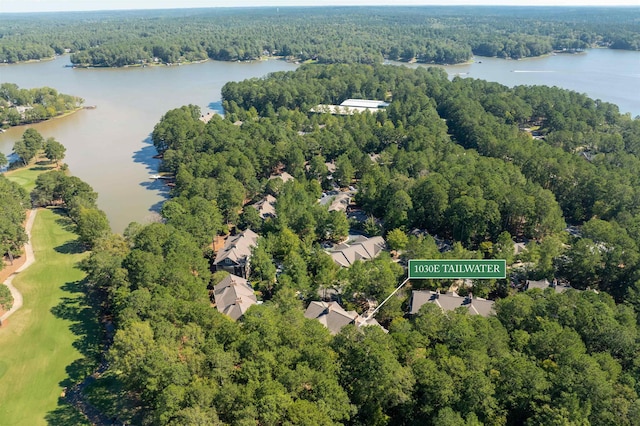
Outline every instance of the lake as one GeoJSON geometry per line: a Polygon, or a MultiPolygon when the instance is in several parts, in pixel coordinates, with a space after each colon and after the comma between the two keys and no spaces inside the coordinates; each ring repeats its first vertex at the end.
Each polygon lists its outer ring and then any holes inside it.
{"type": "MultiPolygon", "coordinates": [[[[166,185],[148,178],[157,171],[158,161],[151,158],[156,152],[148,137],[165,111],[188,104],[199,105],[203,112],[220,111],[220,91],[225,82],[264,76],[271,72],[296,69],[296,65],[276,60],[245,63],[208,61],[200,64],[166,67],[103,69],[74,69],[64,67],[70,62],[67,56],[55,60],[24,64],[0,66],[0,82],[13,82],[24,88],[50,86],[61,92],[84,98],[86,106],[95,105],[96,109],[80,111],[70,116],[33,125],[45,137],[54,137],[67,147],[65,162],[69,164],[72,173],[89,183],[99,193],[98,206],[107,213],[114,232],[120,232],[132,221],[145,223],[157,217],[156,213],[167,194],[166,185]]],[[[449,74],[495,81],[509,86],[542,84],[570,89],[618,105],[621,111],[636,116],[640,115],[640,52],[595,49],[579,55],[561,54],[517,61],[492,58],[477,58],[470,64],[444,67],[449,74]]],[[[0,134],[0,151],[9,154],[15,141],[20,138],[25,127],[19,127],[0,134]]]]}
{"type": "Polygon", "coordinates": [[[555,86],[585,94],[594,99],[598,99],[618,105],[621,113],[630,113],[632,117],[640,116],[640,52],[625,51],[608,49],[591,49],[588,53],[576,54],[562,54],[518,60],[510,60],[476,57],[474,63],[470,64],[444,67],[450,75],[457,75],[497,82],[512,87],[518,85],[540,85],[555,86]]]}
{"type": "MultiPolygon", "coordinates": [[[[70,63],[67,56],[52,61],[0,66],[0,82],[16,83],[22,88],[49,86],[61,92],[84,98],[86,107],[96,105],[96,109],[82,110],[69,116],[33,125],[44,137],[54,137],[67,148],[65,161],[73,174],[87,182],[99,193],[98,206],[106,212],[114,232],[122,232],[131,221],[146,223],[155,219],[159,208],[167,193],[167,187],[160,181],[153,180],[148,177],[157,172],[159,161],[151,157],[157,153],[149,138],[154,126],[168,110],[189,104],[199,105],[203,113],[222,110],[220,103],[222,86],[229,81],[264,76],[271,72],[296,69],[296,65],[276,60],[242,63],[210,61],[198,64],[141,68],[136,67],[113,69],[80,69],[64,68],[70,63]]],[[[9,154],[15,141],[20,138],[26,127],[22,126],[0,134],[0,151],[9,154]]]]}

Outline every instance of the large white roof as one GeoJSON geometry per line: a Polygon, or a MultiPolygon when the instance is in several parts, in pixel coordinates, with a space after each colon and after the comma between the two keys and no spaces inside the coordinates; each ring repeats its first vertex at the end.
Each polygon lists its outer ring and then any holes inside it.
{"type": "Polygon", "coordinates": [[[383,108],[389,105],[389,104],[383,101],[379,100],[357,99],[347,99],[341,103],[341,106],[353,107],[368,108],[383,108]]]}

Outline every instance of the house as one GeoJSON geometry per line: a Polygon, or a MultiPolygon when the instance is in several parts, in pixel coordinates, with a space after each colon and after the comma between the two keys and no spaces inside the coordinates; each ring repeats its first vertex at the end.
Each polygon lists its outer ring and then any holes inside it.
{"type": "Polygon", "coordinates": [[[257,303],[257,299],[251,287],[245,278],[231,274],[226,277],[218,284],[214,286],[214,291],[215,305],[218,311],[230,317],[234,320],[239,319],[246,311],[249,307],[257,303]]]}
{"type": "Polygon", "coordinates": [[[329,174],[332,175],[336,170],[336,166],[334,161],[330,161],[332,162],[325,162],[325,167],[326,165],[329,174]]]}
{"type": "Polygon", "coordinates": [[[349,193],[342,192],[335,196],[331,202],[330,206],[328,207],[328,211],[342,211],[346,212],[347,208],[351,202],[351,197],[349,193]]]}
{"type": "Polygon", "coordinates": [[[269,194],[264,197],[264,198],[257,202],[251,205],[253,207],[257,209],[259,214],[262,219],[265,219],[270,217],[272,218],[276,217],[276,212],[275,208],[276,198],[269,194]]]}
{"type": "Polygon", "coordinates": [[[517,255],[524,253],[527,249],[526,244],[523,242],[514,242],[513,244],[514,254],[517,255]]]}
{"type": "Polygon", "coordinates": [[[294,180],[295,178],[293,176],[286,172],[283,172],[279,174],[274,174],[269,177],[269,180],[279,178],[285,183],[291,180],[294,180]]]}
{"type": "Polygon", "coordinates": [[[482,316],[487,317],[493,313],[493,308],[494,302],[492,301],[480,298],[474,298],[471,293],[465,297],[459,296],[456,292],[448,293],[443,293],[426,290],[413,290],[410,302],[410,314],[417,314],[420,308],[427,303],[432,303],[437,305],[444,311],[452,311],[460,307],[468,309],[469,313],[482,316]]]}
{"type": "Polygon", "coordinates": [[[33,107],[31,106],[16,106],[15,108],[22,118],[26,118],[25,117],[26,112],[33,109],[33,107]]]}
{"type": "Polygon", "coordinates": [[[342,267],[349,267],[357,260],[362,260],[364,261],[373,259],[379,255],[384,250],[386,246],[385,240],[380,236],[369,238],[362,236],[357,236],[357,237],[346,243],[339,244],[333,247],[332,251],[328,252],[336,264],[342,267]]]}
{"type": "Polygon", "coordinates": [[[257,246],[258,234],[248,229],[234,236],[230,236],[225,243],[224,248],[217,252],[214,262],[215,271],[223,270],[236,275],[246,278],[249,272],[249,259],[251,255],[251,248],[257,246]]]}
{"type": "Polygon", "coordinates": [[[531,289],[536,288],[540,289],[544,291],[547,288],[553,288],[556,293],[561,293],[568,289],[572,289],[572,287],[566,284],[560,283],[555,279],[551,283],[546,279],[537,281],[533,280],[527,280],[523,288],[524,291],[531,289]]]}
{"type": "Polygon", "coordinates": [[[320,104],[310,110],[310,112],[317,113],[329,113],[335,115],[352,115],[355,113],[365,113],[363,112],[375,113],[382,110],[387,107],[390,103],[378,100],[354,99],[347,99],[339,105],[324,104],[320,104]]]}
{"type": "MultiPolygon", "coordinates": [[[[375,325],[382,328],[378,322],[373,318],[368,319],[359,315],[354,311],[346,311],[336,302],[312,301],[305,312],[304,317],[311,319],[316,319],[328,329],[332,335],[339,333],[342,328],[349,324],[355,324],[359,326],[366,325],[375,325]]],[[[385,332],[387,331],[383,328],[385,332]]]]}
{"type": "Polygon", "coordinates": [[[203,115],[198,119],[206,124],[207,123],[212,119],[215,114],[214,112],[208,112],[207,114],[203,115]]]}
{"type": "Polygon", "coordinates": [[[355,108],[380,109],[386,108],[390,104],[380,100],[353,99],[347,99],[339,105],[343,107],[355,108]]]}

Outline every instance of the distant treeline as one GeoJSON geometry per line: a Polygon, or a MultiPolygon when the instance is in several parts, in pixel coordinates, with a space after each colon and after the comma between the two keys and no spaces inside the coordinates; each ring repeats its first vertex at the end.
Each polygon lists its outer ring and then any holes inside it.
{"type": "Polygon", "coordinates": [[[0,18],[0,61],[9,63],[46,58],[66,52],[72,52],[71,62],[78,65],[111,67],[150,63],[176,63],[211,59],[227,61],[250,60],[266,56],[282,56],[302,61],[315,60],[321,63],[378,63],[384,59],[430,63],[461,63],[476,55],[518,59],[546,54],[554,50],[576,51],[595,46],[632,50],[640,50],[640,34],[637,28],[640,8],[577,8],[413,7],[319,7],[313,8],[200,9],[68,13],[62,14],[6,14],[0,18]]]}

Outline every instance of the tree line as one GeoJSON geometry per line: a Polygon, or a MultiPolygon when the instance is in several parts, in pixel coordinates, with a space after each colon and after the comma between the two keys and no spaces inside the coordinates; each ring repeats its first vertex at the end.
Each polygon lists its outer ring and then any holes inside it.
{"type": "Polygon", "coordinates": [[[2,174],[0,174],[0,208],[0,215],[2,219],[0,222],[0,252],[3,261],[0,264],[0,269],[4,268],[4,258],[6,255],[10,262],[13,262],[13,258],[21,253],[23,245],[27,240],[27,236],[24,230],[23,224],[26,219],[26,210],[29,205],[29,200],[27,192],[17,184],[9,180],[2,174]]]}
{"type": "Polygon", "coordinates": [[[33,59],[43,59],[70,52],[72,63],[85,66],[117,67],[137,64],[190,62],[209,58],[222,61],[253,60],[265,56],[279,56],[302,61],[311,60],[323,63],[379,63],[384,59],[427,63],[452,64],[469,60],[472,55],[493,56],[516,59],[542,55],[554,51],[578,51],[597,46],[631,50],[640,50],[640,37],[635,26],[640,11],[636,8],[573,8],[393,7],[373,7],[305,8],[281,7],[250,9],[205,9],[47,14],[5,14],[0,20],[3,30],[0,40],[0,62],[11,63],[33,59]]]}
{"type": "MultiPolygon", "coordinates": [[[[0,210],[2,219],[0,226],[0,256],[7,256],[12,263],[14,255],[21,253],[23,245],[27,242],[27,237],[23,227],[27,209],[31,206],[31,200],[28,193],[19,185],[7,179],[4,175],[0,174],[1,184],[0,210]]],[[[13,152],[19,159],[10,164],[6,156],[0,152],[0,169],[5,167],[14,168],[28,165],[40,153],[44,150],[45,156],[52,162],[58,163],[63,159],[66,148],[53,138],[44,139],[35,129],[27,129],[19,140],[14,143],[13,152]]],[[[1,262],[0,267],[5,265],[1,262]]]]}

